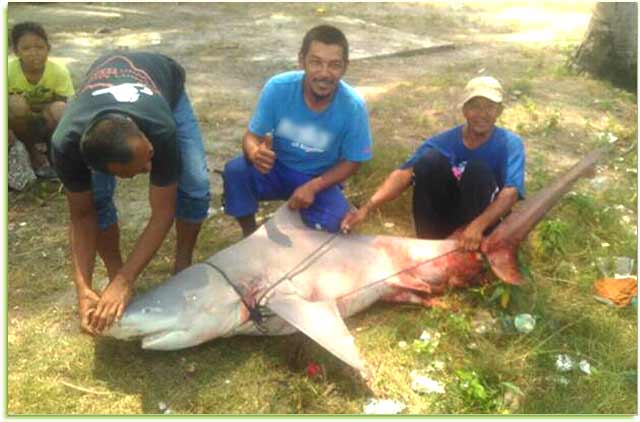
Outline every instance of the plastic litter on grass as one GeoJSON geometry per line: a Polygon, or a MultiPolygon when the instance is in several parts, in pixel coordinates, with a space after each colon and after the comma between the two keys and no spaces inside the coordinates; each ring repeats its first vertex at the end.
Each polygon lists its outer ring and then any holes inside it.
{"type": "Polygon", "coordinates": [[[536,322],[535,318],[531,315],[527,313],[517,315],[514,319],[514,325],[517,331],[521,333],[526,334],[530,333],[535,328],[536,322]]]}
{"type": "Polygon", "coordinates": [[[438,394],[444,394],[445,390],[444,386],[438,381],[425,376],[420,374],[416,371],[412,371],[410,374],[411,380],[411,389],[416,392],[423,394],[429,394],[433,393],[438,394]]]}
{"type": "Polygon", "coordinates": [[[556,360],[556,367],[559,372],[568,372],[572,370],[574,366],[574,363],[571,357],[566,354],[558,354],[556,360]]]}
{"type": "Polygon", "coordinates": [[[579,363],[579,367],[582,372],[588,375],[591,375],[591,367],[588,361],[587,361],[583,359],[579,363]]]}
{"type": "Polygon", "coordinates": [[[400,402],[394,400],[388,399],[380,399],[370,398],[364,406],[364,414],[397,414],[402,412],[406,407],[406,405],[400,402]]]}

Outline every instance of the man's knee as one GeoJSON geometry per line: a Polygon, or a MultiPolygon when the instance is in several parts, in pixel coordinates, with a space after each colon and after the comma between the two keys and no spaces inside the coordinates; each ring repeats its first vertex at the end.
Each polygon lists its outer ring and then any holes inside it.
{"type": "Polygon", "coordinates": [[[94,204],[100,220],[101,213],[105,218],[105,223],[110,221],[110,216],[115,214],[115,205],[113,199],[117,183],[115,177],[109,174],[98,172],[94,172],[92,175],[92,191],[94,204]]]}
{"type": "Polygon", "coordinates": [[[482,161],[478,160],[467,162],[460,184],[478,186],[486,186],[491,189],[497,186],[493,172],[489,165],[482,161]]]}
{"type": "Polygon", "coordinates": [[[176,212],[176,218],[192,224],[197,224],[202,222],[207,216],[210,203],[210,196],[208,191],[203,195],[195,196],[178,191],[178,194],[176,212]]]}
{"type": "Polygon", "coordinates": [[[225,165],[223,173],[223,185],[225,194],[230,190],[237,190],[245,186],[249,183],[251,172],[251,166],[244,156],[239,156],[227,162],[225,165]]]}
{"type": "Polygon", "coordinates": [[[341,189],[337,186],[333,186],[318,194],[315,201],[309,208],[301,210],[301,216],[303,221],[308,227],[334,233],[340,231],[340,225],[343,218],[349,210],[350,206],[341,189]]]}
{"type": "Polygon", "coordinates": [[[417,181],[426,178],[430,178],[437,174],[450,173],[450,165],[448,159],[442,154],[436,150],[430,149],[417,160],[414,166],[414,173],[417,181]]]}
{"type": "Polygon", "coordinates": [[[230,160],[225,164],[223,176],[226,184],[227,181],[231,181],[246,177],[249,173],[250,165],[247,161],[244,156],[239,156],[235,158],[230,160]]]}
{"type": "Polygon", "coordinates": [[[183,165],[178,182],[178,190],[183,192],[188,196],[194,198],[207,199],[210,194],[210,184],[208,170],[205,162],[201,163],[194,163],[183,165]]]}
{"type": "Polygon", "coordinates": [[[206,218],[209,207],[211,197],[209,177],[206,164],[206,160],[202,160],[200,158],[188,160],[189,164],[183,167],[178,184],[178,190],[176,216],[180,219],[193,223],[198,223],[206,218]]]}
{"type": "Polygon", "coordinates": [[[468,162],[465,168],[465,173],[475,176],[478,175],[485,175],[492,176],[492,171],[490,166],[484,162],[480,160],[474,160],[468,162]]]}
{"type": "Polygon", "coordinates": [[[239,156],[225,163],[223,175],[223,201],[225,213],[234,217],[245,216],[255,213],[258,208],[258,201],[257,188],[251,176],[251,165],[243,156],[239,156]]]}
{"type": "Polygon", "coordinates": [[[105,198],[95,199],[94,203],[96,211],[98,226],[103,231],[107,229],[118,221],[117,210],[113,201],[112,198],[105,198]]]}
{"type": "Polygon", "coordinates": [[[348,210],[344,212],[339,212],[339,210],[330,210],[308,209],[301,211],[301,217],[304,223],[309,227],[318,230],[327,231],[325,232],[335,233],[339,232],[342,219],[348,210]]]}

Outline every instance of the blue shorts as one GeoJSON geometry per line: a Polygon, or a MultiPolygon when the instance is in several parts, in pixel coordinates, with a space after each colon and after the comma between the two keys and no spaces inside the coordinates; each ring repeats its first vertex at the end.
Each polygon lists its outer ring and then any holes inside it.
{"type": "MultiPolygon", "coordinates": [[[[206,218],[211,197],[210,192],[206,156],[199,126],[186,92],[179,99],[173,110],[173,116],[175,120],[178,150],[180,155],[181,167],[178,178],[177,189],[176,217],[187,222],[197,223],[201,222],[206,218]]],[[[116,178],[112,175],[100,172],[94,171],[92,177],[92,188],[97,214],[99,227],[102,231],[117,222],[117,212],[113,199],[116,186],[116,178]]]]}
{"type": "MultiPolygon", "coordinates": [[[[224,185],[225,213],[234,217],[243,217],[257,213],[259,201],[280,200],[286,200],[291,196],[295,189],[314,178],[315,176],[300,173],[285,166],[277,160],[271,171],[266,175],[261,173],[243,156],[239,156],[226,163],[224,171],[224,185]]],[[[302,220],[309,227],[330,232],[339,232],[342,219],[350,208],[340,186],[334,185],[316,194],[314,202],[308,208],[300,210],[302,220]]]]}

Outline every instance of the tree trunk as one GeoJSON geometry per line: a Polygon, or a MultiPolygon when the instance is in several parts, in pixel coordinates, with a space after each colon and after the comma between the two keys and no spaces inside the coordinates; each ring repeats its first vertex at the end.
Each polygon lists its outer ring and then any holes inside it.
{"type": "Polygon", "coordinates": [[[584,40],[574,55],[573,63],[578,69],[586,71],[596,76],[610,81],[614,84],[636,93],[637,86],[638,17],[637,2],[615,2],[611,3],[599,2],[595,8],[584,40]]]}

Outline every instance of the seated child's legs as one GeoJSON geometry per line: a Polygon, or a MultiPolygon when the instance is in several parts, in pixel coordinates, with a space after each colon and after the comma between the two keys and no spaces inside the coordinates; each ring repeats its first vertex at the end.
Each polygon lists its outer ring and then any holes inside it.
{"type": "Polygon", "coordinates": [[[66,104],[64,101],[55,101],[43,107],[42,114],[46,122],[47,128],[49,131],[49,133],[53,133],[58,123],[62,117],[66,104]]]}
{"type": "Polygon", "coordinates": [[[28,138],[27,130],[28,124],[31,114],[31,110],[29,105],[23,96],[13,94],[15,95],[9,95],[8,104],[8,117],[9,127],[20,140],[24,142],[24,138],[28,138]]]}
{"type": "Polygon", "coordinates": [[[20,95],[10,95],[8,103],[8,115],[9,127],[18,139],[23,142],[29,153],[31,164],[34,169],[38,169],[42,167],[47,167],[48,163],[46,155],[40,151],[36,145],[39,142],[46,142],[48,136],[52,132],[47,129],[46,119],[43,114],[33,112],[30,106],[24,97],[20,95]]]}

